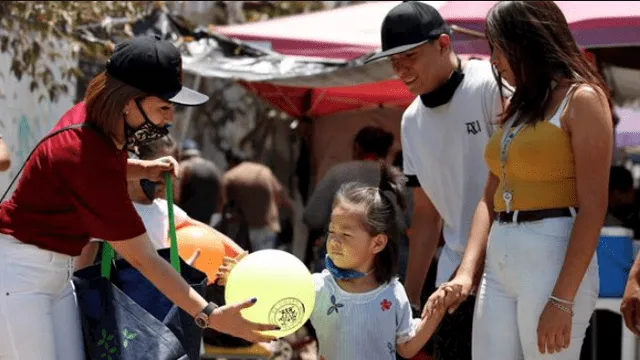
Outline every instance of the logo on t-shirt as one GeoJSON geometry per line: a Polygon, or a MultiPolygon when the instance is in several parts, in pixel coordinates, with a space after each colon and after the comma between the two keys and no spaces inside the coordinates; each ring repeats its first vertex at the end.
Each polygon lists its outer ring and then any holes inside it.
{"type": "Polygon", "coordinates": [[[466,127],[467,134],[471,134],[475,135],[481,132],[482,128],[481,130],[480,122],[481,121],[477,120],[473,122],[469,122],[465,123],[466,127]]]}

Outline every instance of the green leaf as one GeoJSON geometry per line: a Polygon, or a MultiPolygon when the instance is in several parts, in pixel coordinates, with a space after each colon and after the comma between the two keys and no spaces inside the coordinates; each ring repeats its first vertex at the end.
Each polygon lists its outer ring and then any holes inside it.
{"type": "Polygon", "coordinates": [[[130,333],[127,337],[127,339],[132,340],[136,338],[137,336],[137,334],[135,333],[130,333]]]}
{"type": "Polygon", "coordinates": [[[103,358],[107,356],[107,354],[106,353],[102,353],[100,357],[103,358]]]}
{"type": "Polygon", "coordinates": [[[105,338],[107,337],[107,333],[105,329],[102,329],[102,337],[105,338]]]}
{"type": "Polygon", "coordinates": [[[126,338],[123,342],[123,347],[126,348],[127,348],[129,343],[127,339],[126,338]]]}
{"type": "Polygon", "coordinates": [[[122,332],[125,337],[127,336],[128,332],[128,331],[125,327],[122,332]]]}
{"type": "Polygon", "coordinates": [[[112,341],[114,339],[114,335],[109,335],[107,338],[108,341],[112,341]]]}
{"type": "Polygon", "coordinates": [[[104,339],[100,339],[102,340],[99,340],[97,345],[100,346],[102,346],[104,344],[105,340],[104,339]]]}
{"type": "Polygon", "coordinates": [[[112,354],[116,353],[117,349],[116,347],[111,347],[113,348],[109,349],[109,353],[112,354]]]}

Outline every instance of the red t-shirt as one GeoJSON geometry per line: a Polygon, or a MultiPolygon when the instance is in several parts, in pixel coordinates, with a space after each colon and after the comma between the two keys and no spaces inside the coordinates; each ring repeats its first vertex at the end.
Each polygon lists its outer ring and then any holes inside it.
{"type": "MultiPolygon", "coordinates": [[[[0,233],[10,235],[24,242],[49,250],[74,256],[78,256],[91,237],[112,241],[125,240],[147,232],[128,195],[126,178],[127,152],[117,148],[109,137],[91,128],[78,128],[65,131],[52,137],[41,144],[26,165],[17,187],[10,199],[0,204],[0,233]]],[[[79,103],[64,115],[52,131],[74,124],[84,123],[86,116],[84,103],[79,103]]]]}

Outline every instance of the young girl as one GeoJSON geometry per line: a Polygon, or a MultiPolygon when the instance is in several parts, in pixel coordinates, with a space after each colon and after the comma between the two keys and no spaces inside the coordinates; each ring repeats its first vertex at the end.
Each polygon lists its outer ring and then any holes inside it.
{"type": "MultiPolygon", "coordinates": [[[[396,360],[396,352],[404,358],[411,358],[417,354],[434,332],[445,312],[435,313],[429,318],[413,319],[411,308],[405,290],[396,277],[399,246],[398,212],[397,205],[404,206],[404,192],[400,172],[389,165],[381,164],[379,187],[369,187],[354,183],[345,184],[336,195],[332,211],[327,242],[326,270],[312,275],[316,286],[316,303],[310,319],[316,331],[319,344],[319,360],[345,360],[349,359],[386,360],[396,360]]],[[[452,303],[457,293],[453,288],[446,288],[445,303],[452,303]]]]}

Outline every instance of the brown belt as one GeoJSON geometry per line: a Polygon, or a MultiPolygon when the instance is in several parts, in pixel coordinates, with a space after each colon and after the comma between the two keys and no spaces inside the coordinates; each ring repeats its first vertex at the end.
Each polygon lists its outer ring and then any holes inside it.
{"type": "MultiPolygon", "coordinates": [[[[549,209],[526,211],[518,211],[517,219],[517,223],[537,221],[542,220],[547,218],[568,217],[572,217],[571,211],[567,208],[557,208],[555,209],[549,209]]],[[[500,212],[496,214],[496,221],[502,223],[513,222],[514,212],[507,213],[505,212],[500,212]]],[[[578,210],[576,207],[576,213],[578,210]]]]}

